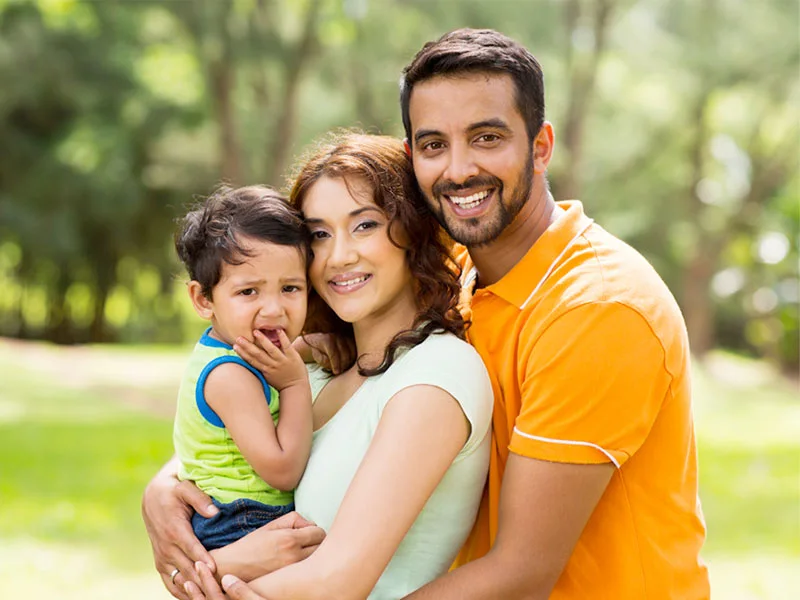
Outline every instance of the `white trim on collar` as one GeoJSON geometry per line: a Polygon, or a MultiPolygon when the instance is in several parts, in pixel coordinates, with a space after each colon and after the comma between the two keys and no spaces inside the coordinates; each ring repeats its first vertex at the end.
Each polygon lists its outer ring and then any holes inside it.
{"type": "Polygon", "coordinates": [[[557,263],[561,260],[568,250],[586,231],[593,223],[593,219],[590,219],[588,224],[585,225],[570,241],[563,249],[550,265],[545,273],[528,297],[520,306],[520,310],[524,309],[538,291],[554,269],[557,263]]]}

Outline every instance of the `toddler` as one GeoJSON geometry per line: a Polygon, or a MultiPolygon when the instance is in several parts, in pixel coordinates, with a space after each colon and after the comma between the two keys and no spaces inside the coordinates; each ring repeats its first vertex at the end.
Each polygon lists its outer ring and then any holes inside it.
{"type": "Polygon", "coordinates": [[[300,334],[306,318],[308,237],[300,216],[276,191],[262,185],[234,189],[221,186],[202,206],[184,216],[174,245],[189,274],[188,292],[195,311],[211,323],[194,348],[179,390],[174,430],[175,451],[180,462],[178,478],[191,480],[212,498],[220,513],[209,519],[195,514],[192,523],[196,535],[209,551],[228,544],[293,509],[293,493],[309,457],[312,431],[311,397],[306,366],[290,343],[300,334]],[[232,346],[241,338],[261,342],[270,358],[262,373],[238,357],[232,346]]]}

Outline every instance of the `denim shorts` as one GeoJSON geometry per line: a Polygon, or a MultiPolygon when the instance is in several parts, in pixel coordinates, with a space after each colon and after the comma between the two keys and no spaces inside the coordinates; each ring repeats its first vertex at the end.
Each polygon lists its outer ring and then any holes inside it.
{"type": "Polygon", "coordinates": [[[234,542],[264,525],[294,510],[294,503],[281,506],[268,505],[249,499],[242,498],[229,503],[221,503],[214,499],[213,503],[219,510],[218,514],[210,518],[206,518],[196,513],[192,516],[192,526],[195,534],[207,550],[211,550],[222,547],[234,542]]]}

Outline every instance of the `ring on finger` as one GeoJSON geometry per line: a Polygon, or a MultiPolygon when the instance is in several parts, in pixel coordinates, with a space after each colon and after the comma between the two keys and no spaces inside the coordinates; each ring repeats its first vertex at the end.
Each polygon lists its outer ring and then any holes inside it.
{"type": "Polygon", "coordinates": [[[172,584],[175,585],[175,580],[176,576],[180,573],[179,569],[175,568],[170,574],[170,579],[172,584]]]}

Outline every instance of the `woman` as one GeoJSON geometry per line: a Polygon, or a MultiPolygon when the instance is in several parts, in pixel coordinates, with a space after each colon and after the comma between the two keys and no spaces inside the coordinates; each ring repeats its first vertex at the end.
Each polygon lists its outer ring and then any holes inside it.
{"type": "MultiPolygon", "coordinates": [[[[401,598],[446,571],[468,533],[476,513],[487,468],[492,396],[488,375],[477,353],[463,339],[464,323],[457,310],[458,282],[438,225],[418,193],[409,160],[400,141],[385,137],[345,133],[320,149],[299,172],[290,200],[304,213],[312,238],[313,259],[308,273],[318,296],[308,329],[352,336],[358,359],[350,368],[331,378],[319,369],[311,369],[315,430],[311,456],[295,497],[298,512],[326,530],[327,536],[309,558],[273,572],[259,562],[256,546],[268,537],[259,531],[251,535],[260,542],[244,540],[212,552],[218,574],[232,573],[252,580],[251,588],[266,598],[401,598]]],[[[181,496],[164,472],[150,485],[164,490],[160,500],[145,498],[145,518],[181,496]]],[[[147,527],[155,548],[169,546],[168,536],[157,531],[152,517],[147,527]]],[[[258,367],[259,350],[244,343],[241,353],[258,367]]],[[[182,514],[174,509],[160,511],[160,516],[182,514]]]]}

